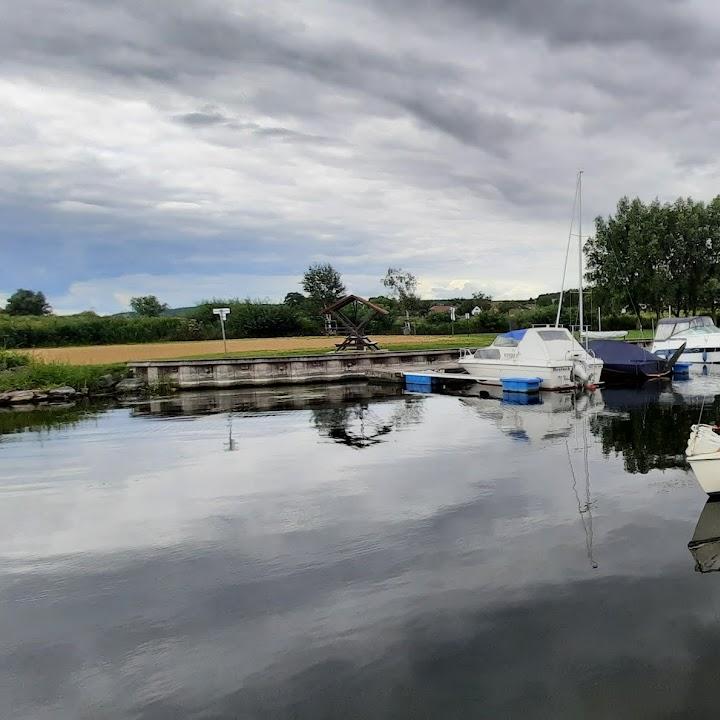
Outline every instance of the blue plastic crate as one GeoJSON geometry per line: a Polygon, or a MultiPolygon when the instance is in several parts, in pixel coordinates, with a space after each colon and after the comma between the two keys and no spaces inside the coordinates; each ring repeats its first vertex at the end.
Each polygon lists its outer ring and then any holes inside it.
{"type": "Polygon", "coordinates": [[[433,384],[433,378],[430,376],[417,374],[407,373],[404,375],[405,387],[406,389],[414,392],[432,392],[433,384]]]}
{"type": "Polygon", "coordinates": [[[504,392],[527,393],[534,393],[539,392],[542,379],[538,377],[508,377],[506,378],[501,378],[502,387],[504,392]]]}
{"type": "Polygon", "coordinates": [[[690,363],[676,363],[673,367],[673,375],[689,375],[690,369],[690,363]]]}

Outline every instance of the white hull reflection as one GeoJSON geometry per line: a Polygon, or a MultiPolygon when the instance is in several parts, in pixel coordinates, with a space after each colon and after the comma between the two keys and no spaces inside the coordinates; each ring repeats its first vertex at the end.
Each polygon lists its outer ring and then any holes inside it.
{"type": "Polygon", "coordinates": [[[720,500],[711,497],[705,505],[698,520],[692,539],[688,544],[688,548],[695,561],[695,571],[703,573],[720,571],[720,500]]]}
{"type": "Polygon", "coordinates": [[[485,386],[480,389],[473,388],[462,397],[462,402],[477,412],[480,416],[494,421],[503,433],[520,440],[540,444],[561,438],[568,438],[579,421],[602,410],[604,406],[601,391],[589,393],[546,393],[532,396],[504,392],[499,388],[485,386]]]}

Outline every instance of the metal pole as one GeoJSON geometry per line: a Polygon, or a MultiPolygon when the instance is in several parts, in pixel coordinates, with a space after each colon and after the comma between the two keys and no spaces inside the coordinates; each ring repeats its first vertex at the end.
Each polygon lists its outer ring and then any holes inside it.
{"type": "Polygon", "coordinates": [[[226,333],[225,332],[225,321],[224,314],[221,314],[220,317],[222,333],[223,342],[224,346],[224,354],[227,355],[226,333]]]}
{"type": "MultiPolygon", "coordinates": [[[[582,231],[582,178],[583,170],[578,171],[578,208],[579,212],[578,219],[578,251],[579,255],[578,259],[579,275],[579,309],[580,339],[582,343],[582,336],[584,323],[583,302],[583,254],[582,231]]],[[[585,339],[585,346],[587,349],[587,336],[585,339]]]]}

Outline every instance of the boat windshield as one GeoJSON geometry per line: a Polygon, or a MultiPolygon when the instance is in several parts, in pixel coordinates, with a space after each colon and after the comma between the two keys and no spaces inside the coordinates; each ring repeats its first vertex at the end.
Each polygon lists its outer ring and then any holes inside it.
{"type": "Polygon", "coordinates": [[[676,336],[705,335],[715,333],[720,333],[720,329],[715,326],[711,318],[707,316],[699,316],[701,317],[687,318],[667,319],[659,323],[657,329],[655,337],[656,341],[662,341],[676,336]]]}

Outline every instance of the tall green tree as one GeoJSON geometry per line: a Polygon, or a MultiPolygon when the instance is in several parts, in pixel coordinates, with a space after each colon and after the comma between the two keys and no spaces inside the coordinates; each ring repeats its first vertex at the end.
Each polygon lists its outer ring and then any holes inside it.
{"type": "Polygon", "coordinates": [[[160,315],[168,308],[167,304],[163,303],[154,295],[140,296],[131,298],[130,305],[134,312],[141,316],[148,317],[156,317],[160,315]]]}
{"type": "Polygon", "coordinates": [[[4,311],[9,315],[19,316],[22,315],[30,315],[39,316],[51,314],[52,309],[48,303],[44,294],[40,291],[34,291],[26,289],[19,289],[9,297],[4,311]]]}
{"type": "Polygon", "coordinates": [[[641,303],[648,306],[658,315],[670,305],[674,314],[694,313],[701,307],[714,307],[715,299],[708,296],[720,275],[720,196],[707,204],[688,198],[678,198],[674,203],[661,204],[658,200],[646,205],[637,198],[631,201],[626,197],[619,200],[615,215],[596,219],[595,236],[586,243],[588,278],[595,286],[596,297],[611,297],[613,302],[632,307],[639,319],[641,303]]]}
{"type": "Polygon", "coordinates": [[[302,286],[315,310],[319,313],[326,306],[344,295],[346,291],[345,285],[343,284],[341,275],[330,263],[316,263],[311,265],[303,275],[302,286]]]}

